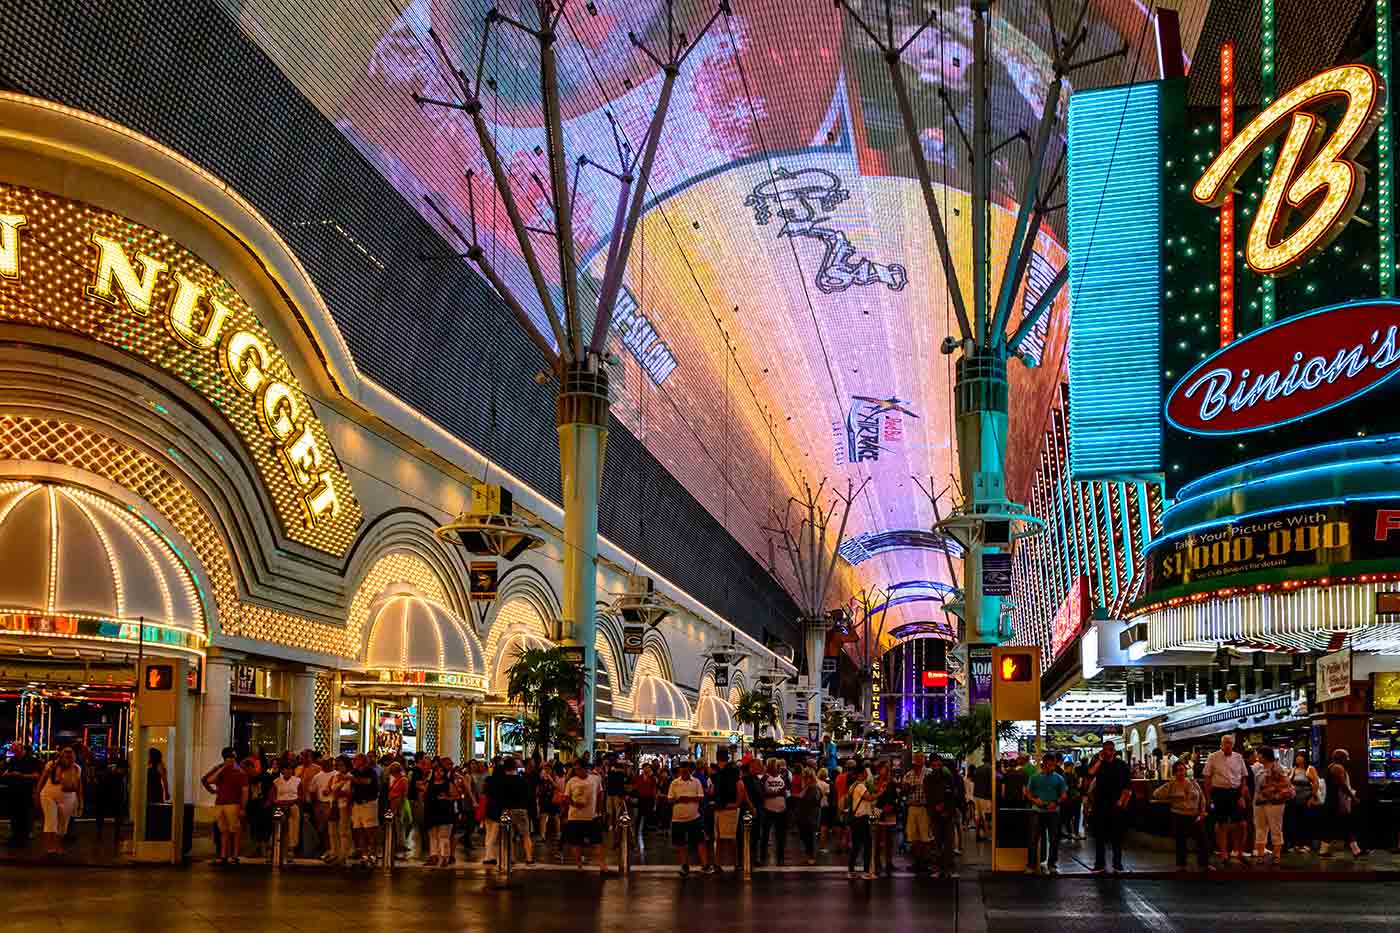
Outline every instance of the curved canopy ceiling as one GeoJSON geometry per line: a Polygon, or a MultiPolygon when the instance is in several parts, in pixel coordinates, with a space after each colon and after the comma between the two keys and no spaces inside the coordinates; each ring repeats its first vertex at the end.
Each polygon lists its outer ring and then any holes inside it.
{"type": "MultiPolygon", "coordinates": [[[[681,67],[615,320],[643,336],[635,354],[615,332],[614,413],[746,548],[791,584],[790,570],[774,557],[763,526],[805,483],[872,480],[855,503],[833,602],[860,587],[912,580],[949,582],[949,559],[930,530],[935,512],[912,478],[943,492],[956,469],[951,412],[951,359],[938,346],[952,330],[950,304],[885,65],[865,35],[828,0],[734,0],[681,67]]],[[[430,27],[455,65],[474,72],[489,8],[532,26],[539,20],[533,0],[227,0],[232,15],[322,112],[441,230],[423,198],[430,194],[465,230],[470,223],[467,171],[475,172],[475,218],[485,250],[545,333],[549,333],[469,120],[461,111],[416,106],[412,97],[459,98],[429,33],[430,27]]],[[[667,19],[664,0],[567,2],[557,44],[568,157],[617,166],[613,129],[639,149],[663,81],[659,69],[627,36],[664,49],[667,19]]],[[[851,4],[873,22],[892,8],[917,124],[962,274],[970,276],[969,164],[958,130],[970,127],[971,11],[959,0],[866,0],[851,4]],[[932,28],[917,32],[929,13],[939,14],[932,28]]],[[[522,31],[497,24],[484,48],[483,110],[530,224],[548,227],[549,201],[531,175],[546,179],[537,47],[522,31]]],[[[1080,7],[1080,0],[998,0],[993,4],[990,124],[996,141],[1034,130],[1052,76],[1047,4],[1064,33],[1080,7]]],[[[1063,296],[1028,346],[1040,369],[1014,368],[1009,487],[1025,486],[1049,403],[1063,376],[1068,308],[1063,296]]],[[[1090,0],[1081,59],[1128,47],[1128,53],[1072,75],[1077,88],[1157,77],[1157,49],[1140,0],[1090,0]]],[[[593,301],[610,242],[618,182],[588,166],[579,172],[574,210],[585,309],[593,301]]],[[[1025,144],[1015,140],[998,152],[993,173],[992,246],[1005,251],[1027,162],[1025,144]]],[[[1042,228],[1030,267],[1030,301],[1065,261],[1061,215],[1042,228]]],[[[719,4],[717,0],[676,0],[675,30],[694,39],[719,4]]],[[[1182,15],[1189,50],[1208,0],[1186,0],[1182,15]]],[[[551,288],[559,285],[553,245],[543,236],[535,244],[551,288]]],[[[928,619],[928,607],[895,607],[890,625],[928,619]]],[[[1051,166],[1064,146],[1062,126],[1051,146],[1051,166]]]]}

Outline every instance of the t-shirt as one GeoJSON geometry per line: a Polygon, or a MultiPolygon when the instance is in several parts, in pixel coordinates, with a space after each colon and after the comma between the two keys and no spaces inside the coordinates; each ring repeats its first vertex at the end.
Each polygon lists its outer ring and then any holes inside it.
{"type": "Polygon", "coordinates": [[[331,783],[335,776],[335,771],[321,771],[310,780],[309,791],[316,801],[322,803],[332,803],[331,783]]]}
{"type": "Polygon", "coordinates": [[[583,777],[573,776],[565,783],[565,795],[568,802],[568,821],[589,821],[596,818],[598,792],[600,785],[600,778],[595,774],[590,773],[583,777]]]}
{"type": "Polygon", "coordinates": [[[1114,805],[1123,792],[1131,786],[1131,772],[1123,758],[1115,758],[1112,762],[1101,760],[1094,776],[1093,799],[1096,807],[1106,808],[1114,805]]]}
{"type": "Polygon", "coordinates": [[[367,766],[359,769],[354,769],[351,773],[353,779],[352,788],[352,803],[359,804],[377,801],[379,797],[379,783],[377,773],[372,767],[367,766]]]}
{"type": "Polygon", "coordinates": [[[699,798],[703,797],[703,787],[693,775],[689,780],[678,777],[672,781],[668,793],[668,797],[672,802],[672,814],[671,818],[673,823],[684,823],[698,819],[700,814],[700,805],[699,798]],[[682,802],[678,800],[682,797],[695,797],[697,800],[682,802]]]}
{"type": "Polygon", "coordinates": [[[610,767],[607,773],[606,793],[608,797],[620,797],[626,794],[627,772],[623,767],[619,766],[610,767]]]}
{"type": "Polygon", "coordinates": [[[788,785],[781,774],[767,775],[763,778],[763,790],[764,794],[763,805],[765,810],[771,812],[785,812],[787,808],[787,799],[788,785]]]}
{"type": "Polygon", "coordinates": [[[1058,805],[1061,795],[1067,793],[1067,784],[1064,778],[1056,770],[1049,773],[1038,772],[1028,780],[1028,789],[1031,796],[1041,802],[1032,805],[1039,810],[1047,810],[1050,803],[1058,805]]]}
{"type": "Polygon", "coordinates": [[[288,777],[277,777],[274,781],[275,802],[280,803],[298,803],[301,784],[301,778],[295,775],[288,777]]]}
{"type": "Polygon", "coordinates": [[[925,806],[925,800],[923,786],[923,780],[929,769],[924,769],[923,771],[911,770],[903,776],[901,783],[908,798],[908,806],[925,806]]]}
{"type": "Polygon", "coordinates": [[[731,762],[720,768],[713,780],[715,791],[715,806],[720,809],[730,808],[737,805],[738,797],[738,786],[740,779],[739,769],[731,762]]]}
{"type": "Polygon", "coordinates": [[[243,793],[248,788],[249,780],[248,775],[238,765],[226,765],[220,768],[213,781],[216,788],[215,805],[243,805],[243,793]]]}

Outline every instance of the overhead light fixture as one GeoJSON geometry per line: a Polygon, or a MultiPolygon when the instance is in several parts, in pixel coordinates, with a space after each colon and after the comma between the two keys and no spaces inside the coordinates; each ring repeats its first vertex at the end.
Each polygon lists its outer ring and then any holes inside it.
{"type": "Polygon", "coordinates": [[[453,520],[436,529],[437,536],[443,540],[462,546],[471,554],[514,560],[528,550],[540,547],[544,542],[544,537],[534,530],[533,524],[513,514],[513,502],[509,491],[497,485],[478,483],[473,485],[472,511],[461,513],[453,520]]]}

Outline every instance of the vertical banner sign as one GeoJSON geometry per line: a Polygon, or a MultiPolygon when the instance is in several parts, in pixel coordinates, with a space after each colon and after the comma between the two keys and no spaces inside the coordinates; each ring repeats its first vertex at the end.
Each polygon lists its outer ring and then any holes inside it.
{"type": "MultiPolygon", "coordinates": [[[[574,664],[582,671],[585,667],[585,648],[581,645],[562,645],[558,648],[570,662],[574,664]]],[[[582,724],[583,719],[584,697],[587,688],[587,677],[582,677],[578,695],[567,698],[567,703],[582,724]]],[[[591,753],[592,749],[585,749],[591,753]]]]}
{"type": "Polygon", "coordinates": [[[727,665],[719,665],[714,668],[713,675],[713,679],[716,689],[727,689],[729,686],[729,671],[727,665]]]}
{"type": "MultiPolygon", "coordinates": [[[[1220,210],[1219,233],[1219,318],[1220,346],[1224,347],[1234,339],[1234,272],[1235,258],[1234,235],[1234,201],[1232,190],[1225,198],[1220,210]]],[[[1222,152],[1234,136],[1234,94],[1235,90],[1234,45],[1226,41],[1220,48],[1220,147],[1222,152]]]]}
{"type": "Polygon", "coordinates": [[[990,703],[992,687],[992,646],[987,644],[975,644],[968,647],[969,663],[969,703],[974,708],[980,704],[990,703]]]}
{"type": "MultiPolygon", "coordinates": [[[[627,655],[642,655],[644,648],[645,625],[624,625],[623,634],[623,652],[627,655]]],[[[718,674],[720,669],[716,668],[716,684],[718,687],[718,674]]]]}
{"type": "Polygon", "coordinates": [[[824,657],[822,661],[821,674],[821,686],[823,691],[828,697],[837,693],[839,689],[839,657],[824,657]]]}
{"type": "Polygon", "coordinates": [[[498,567],[493,559],[483,561],[471,561],[469,570],[470,580],[470,599],[474,602],[490,602],[495,600],[498,590],[498,567]]]}

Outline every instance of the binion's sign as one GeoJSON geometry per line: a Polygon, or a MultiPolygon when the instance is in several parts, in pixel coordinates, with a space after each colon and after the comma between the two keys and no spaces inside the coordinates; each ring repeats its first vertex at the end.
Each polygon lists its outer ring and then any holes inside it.
{"type": "Polygon", "coordinates": [[[1188,372],[1169,393],[1165,408],[1166,420],[1185,432],[1208,435],[1233,434],[1265,430],[1320,413],[1346,403],[1381,385],[1400,369],[1400,301],[1380,300],[1341,304],[1302,314],[1252,333],[1213,354],[1188,372]]]}

